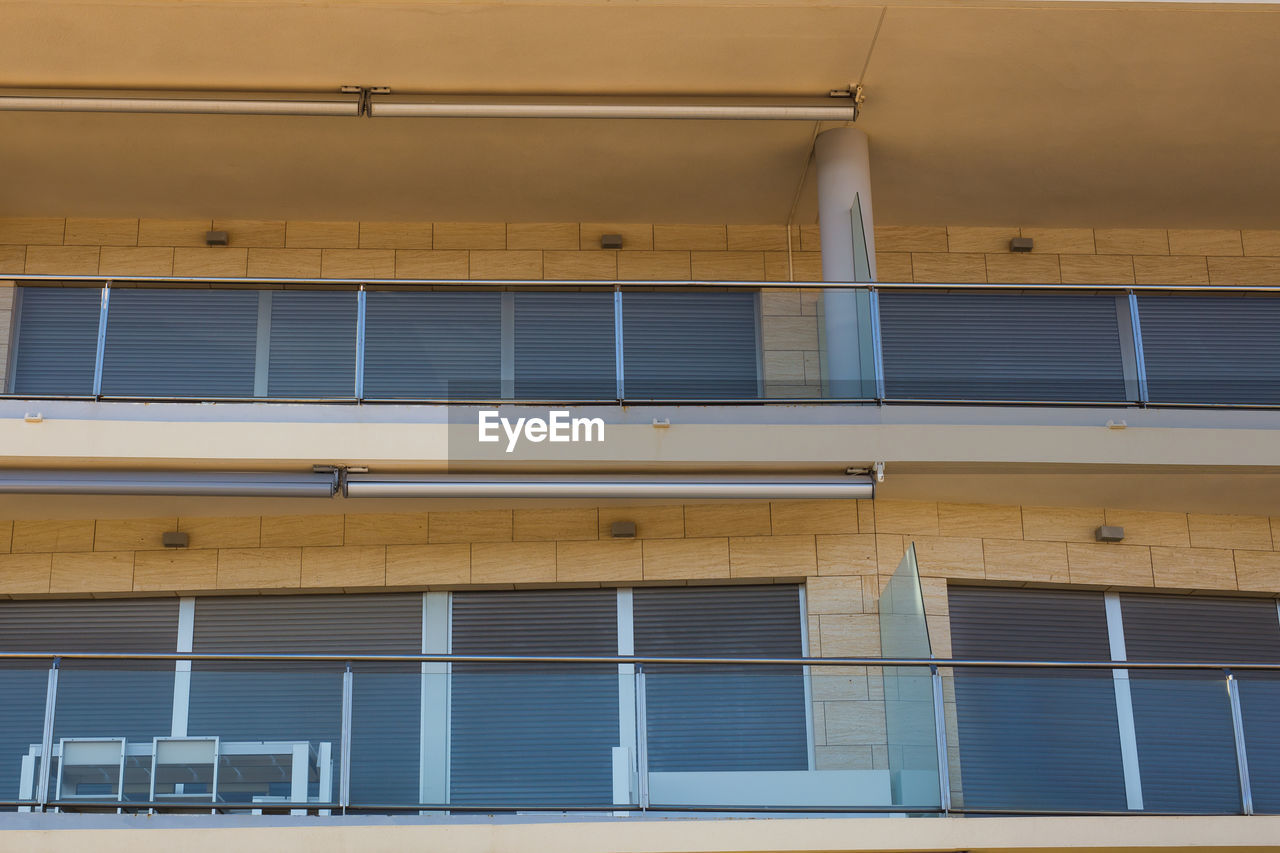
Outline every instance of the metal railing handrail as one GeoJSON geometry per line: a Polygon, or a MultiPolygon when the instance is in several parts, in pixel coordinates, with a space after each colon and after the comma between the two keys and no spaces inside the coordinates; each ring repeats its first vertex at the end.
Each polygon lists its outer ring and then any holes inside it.
{"type": "Polygon", "coordinates": [[[277,663],[282,662],[383,663],[591,664],[713,666],[735,665],[764,666],[848,667],[857,666],[947,668],[1072,669],[1229,670],[1280,671],[1280,662],[1261,662],[1029,660],[961,658],[849,657],[789,657],[568,655],[383,654],[212,653],[81,652],[0,652],[0,662],[22,660],[206,661],[277,663]]]}

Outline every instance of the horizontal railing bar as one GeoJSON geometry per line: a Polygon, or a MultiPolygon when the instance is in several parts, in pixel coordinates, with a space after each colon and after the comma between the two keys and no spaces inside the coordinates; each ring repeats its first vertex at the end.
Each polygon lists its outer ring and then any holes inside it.
{"type": "Polygon", "coordinates": [[[198,661],[381,663],[511,663],[683,665],[844,666],[1063,669],[1257,670],[1280,671],[1280,663],[1242,662],[1080,661],[858,657],[823,658],[819,657],[708,657],[598,656],[395,654],[185,653],[105,652],[0,652],[0,660],[45,660],[198,661]]]}
{"type": "Polygon", "coordinates": [[[1136,284],[982,283],[834,282],[817,281],[613,280],[404,279],[300,278],[141,276],[2,274],[3,280],[32,281],[139,283],[192,283],[237,285],[242,286],[255,284],[317,286],[390,286],[493,287],[534,288],[593,287],[611,289],[617,286],[652,287],[863,289],[1062,291],[1121,293],[1131,292],[1280,293],[1280,285],[1178,285],[1136,284]]]}
{"type": "MultiPolygon", "coordinates": [[[[282,801],[266,803],[251,803],[196,801],[88,800],[49,800],[44,808],[58,808],[70,811],[80,809],[110,809],[172,811],[247,811],[254,808],[269,811],[306,810],[338,810],[344,807],[336,803],[282,801]]],[[[405,804],[354,803],[346,807],[346,812],[361,811],[398,812],[439,811],[466,813],[555,812],[642,812],[641,806],[630,804],[571,805],[561,804],[405,804]]],[[[791,813],[874,814],[903,812],[924,814],[941,813],[938,806],[908,806],[885,804],[870,806],[689,805],[656,805],[647,810],[664,812],[791,813]]],[[[32,800],[0,800],[0,808],[21,807],[39,808],[40,804],[32,800]]]]}

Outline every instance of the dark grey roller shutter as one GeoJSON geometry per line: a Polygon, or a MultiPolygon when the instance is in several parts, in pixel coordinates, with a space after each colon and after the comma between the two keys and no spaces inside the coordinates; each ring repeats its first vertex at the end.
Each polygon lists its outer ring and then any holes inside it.
{"type": "MultiPolygon", "coordinates": [[[[522,665],[454,664],[451,682],[451,802],[456,804],[533,805],[604,805],[612,802],[612,748],[619,745],[618,670],[616,665],[522,665]]],[[[567,590],[563,591],[459,593],[453,595],[452,650],[457,654],[613,655],[617,653],[617,594],[611,590],[567,590]]]]}
{"type": "Polygon", "coordinates": [[[1197,296],[1143,294],[1138,299],[1149,394],[1154,402],[1280,404],[1280,299],[1273,295],[1197,296]]]}
{"type": "Polygon", "coordinates": [[[590,400],[612,399],[616,397],[613,292],[589,291],[583,292],[514,293],[515,321],[515,396],[520,399],[565,400],[581,399],[590,400]]]}
{"type": "Polygon", "coordinates": [[[389,399],[431,398],[435,399],[500,398],[501,342],[501,294],[497,292],[406,292],[372,291],[367,294],[366,316],[365,397],[389,399]]]}
{"type": "Polygon", "coordinates": [[[880,295],[880,314],[886,394],[891,398],[1053,401],[1125,401],[1126,389],[1115,297],[1067,295],[984,293],[935,293],[887,291],[880,295]]]}
{"type": "Polygon", "coordinates": [[[194,287],[189,289],[114,288],[111,293],[101,392],[109,396],[244,398],[253,396],[257,337],[258,292],[250,290],[212,290],[194,287]]]}
{"type": "MultiPolygon", "coordinates": [[[[957,668],[954,676],[963,795],[965,807],[1025,810],[1123,810],[1127,807],[1112,673],[1107,670],[1022,670],[957,668]]],[[[1103,595],[1098,593],[951,586],[948,591],[953,654],[957,658],[1036,660],[1111,660],[1103,595]]]]}
{"type": "Polygon", "coordinates": [[[759,396],[757,293],[736,291],[708,293],[686,292],[624,292],[623,303],[625,395],[635,399],[691,399],[754,398],[759,396]]]}
{"type": "MultiPolygon", "coordinates": [[[[199,598],[197,599],[193,652],[328,654],[418,654],[421,650],[422,597],[412,595],[341,595],[199,598]]],[[[226,740],[303,740],[333,744],[333,797],[337,796],[343,664],[197,663],[193,664],[188,730],[192,736],[217,735],[226,740]]],[[[377,804],[414,803],[418,802],[421,676],[418,664],[358,664],[353,666],[351,789],[352,803],[377,804]]]]}
{"type": "Polygon", "coordinates": [[[19,394],[62,395],[92,395],[101,298],[101,289],[95,288],[19,287],[12,389],[19,394]]]}
{"type": "MultiPolygon", "coordinates": [[[[0,648],[9,651],[109,652],[173,653],[177,647],[177,599],[133,599],[0,602],[0,648]]],[[[54,742],[62,738],[124,738],[146,742],[171,733],[174,668],[173,662],[117,662],[74,660],[62,661],[54,726],[54,742]]],[[[0,703],[0,789],[5,799],[17,798],[20,757],[41,740],[48,661],[21,666],[7,662],[0,674],[4,699],[0,703]]],[[[50,797],[56,791],[56,781],[51,780],[50,797]]]]}
{"type": "Polygon", "coordinates": [[[357,295],[354,291],[308,291],[287,290],[270,292],[270,351],[267,396],[281,398],[303,398],[350,397],[354,395],[357,295]]]}
{"type": "MultiPolygon", "coordinates": [[[[715,771],[801,770],[809,768],[803,670],[799,667],[649,665],[645,667],[650,769],[656,772],[715,771]]],[[[637,656],[711,656],[796,657],[803,655],[798,587],[786,585],[771,586],[648,588],[634,590],[634,637],[637,656]]]]}
{"type": "MultiPolygon", "coordinates": [[[[1135,670],[1130,673],[1145,807],[1158,811],[1233,812],[1241,807],[1229,701],[1223,674],[1216,671],[1163,673],[1135,670]]],[[[1280,626],[1274,601],[1209,597],[1142,595],[1121,595],[1126,648],[1129,661],[1280,662],[1280,626]]],[[[1280,744],[1274,735],[1280,726],[1280,683],[1269,675],[1241,672],[1241,702],[1255,801],[1262,810],[1280,811],[1280,744]]]]}

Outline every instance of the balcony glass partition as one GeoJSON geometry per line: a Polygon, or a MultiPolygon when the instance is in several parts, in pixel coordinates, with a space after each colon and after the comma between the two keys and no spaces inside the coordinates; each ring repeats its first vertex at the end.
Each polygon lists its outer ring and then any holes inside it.
{"type": "Polygon", "coordinates": [[[94,394],[94,378],[102,291],[97,287],[40,287],[24,286],[16,289],[13,362],[6,390],[18,394],[88,396],[94,394]]]}
{"type": "Polygon", "coordinates": [[[15,661],[0,661],[0,708],[0,801],[35,801],[38,776],[44,770],[44,763],[39,753],[43,735],[46,690],[49,676],[50,660],[15,661]]]}

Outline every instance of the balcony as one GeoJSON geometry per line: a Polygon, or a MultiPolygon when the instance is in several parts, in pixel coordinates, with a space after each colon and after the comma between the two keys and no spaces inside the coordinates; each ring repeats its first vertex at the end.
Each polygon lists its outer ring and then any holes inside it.
{"type": "Polygon", "coordinates": [[[589,404],[801,402],[1280,408],[1280,288],[1247,288],[772,284],[351,282],[94,281],[26,280],[16,290],[7,397],[81,400],[366,403],[562,403],[589,404]],[[836,292],[846,306],[838,323],[828,316],[836,292]]]}

